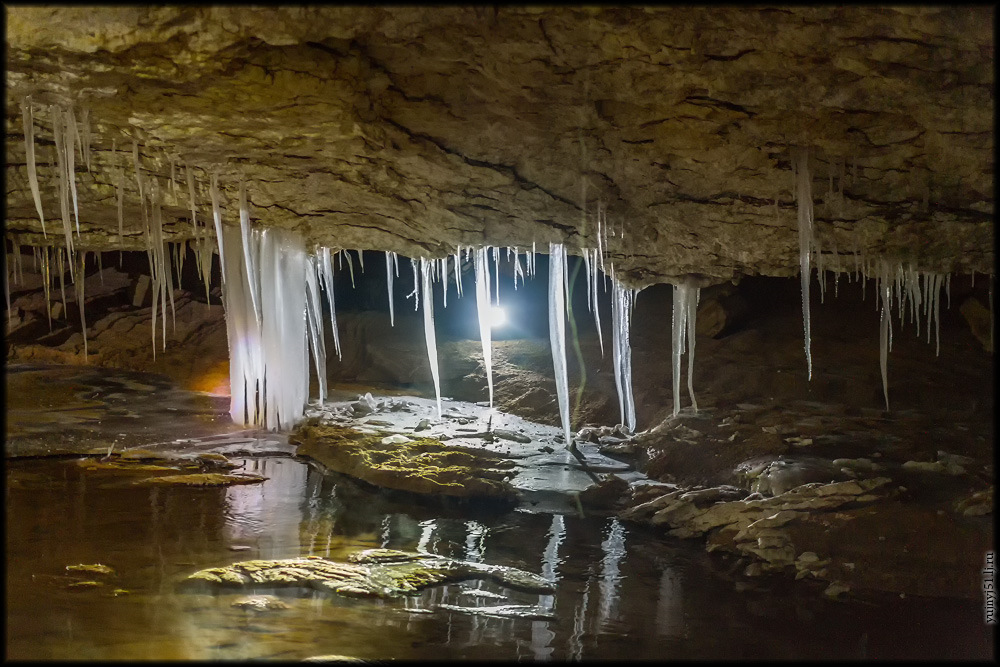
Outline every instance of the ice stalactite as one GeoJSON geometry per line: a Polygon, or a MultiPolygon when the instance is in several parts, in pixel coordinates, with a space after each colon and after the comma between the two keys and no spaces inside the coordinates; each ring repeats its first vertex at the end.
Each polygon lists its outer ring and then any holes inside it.
{"type": "Polygon", "coordinates": [[[566,252],[564,244],[550,243],[548,298],[550,343],[561,423],[567,448],[571,448],[573,444],[570,427],[569,404],[565,333],[566,323],[565,284],[566,252]]]}
{"type": "Polygon", "coordinates": [[[92,135],[90,127],[89,108],[84,108],[81,113],[82,136],[81,137],[84,153],[84,161],[88,172],[92,172],[91,163],[91,145],[92,135]]]}
{"type": "MultiPolygon", "coordinates": [[[[73,251],[72,228],[70,219],[69,198],[69,188],[67,180],[65,124],[63,118],[61,109],[54,105],[49,108],[52,121],[57,167],[57,190],[67,253],[67,259],[73,251]]],[[[71,280],[75,279],[73,263],[69,261],[70,267],[71,280]]]]}
{"type": "Polygon", "coordinates": [[[226,277],[224,247],[223,238],[221,208],[219,200],[218,183],[218,175],[213,173],[210,180],[210,197],[212,205],[213,217],[217,244],[220,260],[220,266],[223,284],[225,283],[226,277]]]}
{"type": "Polygon", "coordinates": [[[612,341],[615,381],[619,399],[621,423],[630,431],[635,431],[636,422],[632,383],[631,351],[630,342],[630,323],[633,304],[637,292],[622,285],[617,280],[612,283],[612,341]]]}
{"type": "Polygon", "coordinates": [[[698,304],[700,297],[700,287],[689,286],[686,294],[685,307],[686,311],[685,318],[687,323],[688,363],[687,380],[688,388],[693,410],[697,413],[698,409],[697,403],[693,389],[693,375],[696,335],[696,321],[698,304]]]}
{"type": "Polygon", "coordinates": [[[433,297],[431,275],[433,261],[421,257],[420,261],[421,293],[423,301],[423,317],[425,338],[432,377],[435,389],[437,416],[442,418],[442,410],[440,384],[440,379],[434,322],[433,307],[433,297]]]}
{"type": "MultiPolygon", "coordinates": [[[[46,307],[46,311],[49,331],[52,331],[51,294],[50,246],[46,246],[42,250],[41,267],[42,278],[46,307]]],[[[10,306],[8,302],[8,311],[10,310],[10,306]]]]}
{"type": "Polygon", "coordinates": [[[811,337],[809,291],[811,277],[810,256],[814,244],[813,233],[813,203],[811,185],[811,174],[808,149],[796,149],[792,155],[792,163],[796,178],[795,196],[797,204],[797,213],[799,240],[799,251],[804,331],[804,342],[809,379],[811,380],[812,371],[811,354],[811,337]]]}
{"type": "Polygon", "coordinates": [[[323,288],[327,295],[330,308],[330,319],[333,339],[338,359],[342,359],[338,328],[336,318],[336,313],[333,278],[333,266],[330,249],[326,246],[319,249],[320,255],[319,269],[323,279],[323,288]]]}
{"type": "Polygon", "coordinates": [[[322,313],[322,302],[319,292],[317,259],[314,255],[307,258],[305,284],[306,288],[306,306],[307,330],[318,382],[319,401],[321,405],[325,400],[327,393],[326,354],[322,313]]]}
{"type": "MultiPolygon", "coordinates": [[[[124,189],[125,169],[123,165],[117,168],[116,190],[117,200],[117,206],[118,228],[119,242],[123,244],[124,230],[124,189]]],[[[114,140],[112,149],[113,159],[116,164],[118,160],[118,154],[114,140]]],[[[119,257],[121,265],[121,253],[119,257]]]]}
{"type": "Polygon", "coordinates": [[[243,264],[247,275],[247,280],[254,287],[249,292],[253,307],[253,311],[259,323],[261,318],[259,299],[259,289],[255,282],[260,274],[255,260],[256,255],[253,251],[253,244],[252,233],[249,216],[249,209],[246,182],[241,182],[239,188],[239,215],[242,238],[242,249],[244,256],[243,264]]]}
{"type": "Polygon", "coordinates": [[[673,286],[672,349],[672,371],[674,404],[673,415],[677,416],[680,411],[680,390],[681,360],[686,342],[688,355],[688,388],[693,410],[697,411],[697,405],[693,389],[693,376],[695,320],[700,292],[699,288],[687,282],[673,286]]]}
{"type": "MultiPolygon", "coordinates": [[[[4,287],[5,291],[6,303],[8,315],[8,326],[12,325],[12,316],[13,316],[11,304],[10,291],[10,268],[9,263],[5,261],[4,287]]],[[[51,330],[51,318],[49,325],[51,330]]]]}
{"type": "Polygon", "coordinates": [[[349,253],[346,249],[341,251],[341,256],[346,260],[348,267],[352,288],[356,288],[353,267],[353,262],[349,253]]]}
{"type": "Polygon", "coordinates": [[[887,361],[891,335],[891,319],[890,315],[891,301],[890,285],[887,267],[883,266],[882,272],[879,281],[879,292],[881,300],[880,339],[880,366],[886,410],[889,411],[889,405],[887,375],[887,361]]]}
{"type": "Polygon", "coordinates": [[[447,274],[447,264],[448,258],[444,257],[439,260],[440,264],[440,276],[442,287],[443,307],[447,308],[447,294],[448,290],[447,285],[448,285],[447,274]]]}
{"type": "Polygon", "coordinates": [[[499,247],[493,246],[492,250],[495,266],[495,304],[498,308],[500,305],[500,258],[499,247]]]}
{"type": "Polygon", "coordinates": [[[489,399],[489,405],[492,410],[493,404],[494,388],[492,366],[490,310],[490,297],[489,290],[490,278],[486,247],[475,250],[474,259],[474,266],[477,309],[485,372],[487,378],[489,399]]]}
{"type": "Polygon", "coordinates": [[[460,257],[461,253],[461,246],[459,245],[454,256],[454,271],[457,293],[460,298],[462,295],[461,272],[461,261],[460,257]]]}
{"type": "Polygon", "coordinates": [[[78,277],[74,283],[75,290],[81,322],[81,331],[83,339],[84,361],[86,362],[88,358],[88,352],[87,329],[85,314],[85,303],[84,286],[86,251],[83,251],[80,255],[80,262],[79,269],[77,273],[78,277]]]}
{"type": "Polygon", "coordinates": [[[393,287],[393,272],[392,257],[393,253],[390,251],[386,251],[385,256],[387,276],[387,284],[388,300],[391,326],[394,326],[394,310],[393,287]]]}
{"type": "Polygon", "coordinates": [[[514,289],[517,290],[517,280],[519,276],[523,287],[525,280],[525,273],[520,261],[519,250],[515,248],[514,253],[514,289]]]}
{"type": "Polygon", "coordinates": [[[35,155],[33,111],[30,95],[22,103],[22,112],[26,158],[26,166],[30,189],[43,232],[43,237],[47,237],[44,215],[41,202],[35,155]]]}
{"type": "Polygon", "coordinates": [[[62,306],[63,318],[65,319],[68,313],[67,306],[67,302],[65,290],[65,263],[68,263],[69,254],[62,248],[56,248],[57,267],[59,275],[60,290],[62,306]],[[64,262],[64,252],[66,255],[66,262],[64,262]]]}
{"type": "MultiPolygon", "coordinates": [[[[223,290],[230,355],[231,415],[235,423],[260,425],[272,430],[290,428],[301,418],[308,398],[308,309],[318,321],[315,285],[307,286],[309,272],[315,270],[308,260],[302,237],[294,232],[278,229],[245,233],[243,224],[240,229],[224,225],[221,236],[227,259],[222,264],[226,275],[223,290]],[[245,264],[249,261],[259,275],[252,275],[245,264]],[[242,248],[245,239],[251,243],[249,248],[242,248]],[[313,304],[307,307],[307,291],[313,304]]],[[[321,262],[329,268],[329,251],[320,254],[321,262]]]]}
{"type": "Polygon", "coordinates": [[[261,339],[264,374],[263,378],[265,415],[264,424],[272,429],[290,429],[302,415],[308,399],[308,360],[306,326],[306,291],[307,257],[302,237],[297,233],[281,229],[266,229],[260,233],[259,258],[259,296],[258,305],[261,309],[261,339]]]}
{"type": "Polygon", "coordinates": [[[598,279],[598,272],[597,268],[598,258],[598,252],[595,248],[593,251],[593,257],[591,261],[592,271],[591,277],[592,283],[590,292],[593,300],[592,308],[601,351],[603,357],[604,353],[603,342],[603,336],[600,317],[597,283],[598,279]]]}
{"type": "Polygon", "coordinates": [[[194,237],[198,238],[198,227],[196,217],[196,204],[194,180],[194,176],[193,171],[190,165],[186,165],[186,171],[189,203],[191,215],[191,220],[194,237]]]}
{"type": "Polygon", "coordinates": [[[75,175],[75,160],[76,154],[73,149],[75,143],[79,143],[79,135],[75,115],[71,107],[65,111],[65,117],[66,165],[68,180],[72,197],[74,215],[78,239],[80,234],[79,215],[78,194],[75,175]]]}

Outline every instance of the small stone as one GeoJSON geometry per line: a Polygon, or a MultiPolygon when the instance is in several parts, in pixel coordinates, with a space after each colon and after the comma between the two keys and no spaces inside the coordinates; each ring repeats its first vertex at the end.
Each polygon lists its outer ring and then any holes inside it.
{"type": "Polygon", "coordinates": [[[290,608],[288,604],[274,596],[264,595],[250,596],[238,599],[231,603],[232,607],[259,612],[285,610],[290,608]]]}
{"type": "Polygon", "coordinates": [[[425,418],[420,420],[420,421],[414,429],[416,431],[421,431],[426,430],[430,428],[430,419],[425,418]]]}
{"type": "Polygon", "coordinates": [[[850,587],[844,584],[837,582],[832,582],[823,592],[824,596],[831,599],[835,599],[850,591],[850,587]]]}

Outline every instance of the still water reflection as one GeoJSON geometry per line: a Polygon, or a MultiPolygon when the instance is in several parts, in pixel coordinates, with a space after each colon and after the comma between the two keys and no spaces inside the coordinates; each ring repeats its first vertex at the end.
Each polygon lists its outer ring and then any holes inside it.
{"type": "Polygon", "coordinates": [[[566,659],[990,657],[993,645],[974,603],[887,600],[878,604],[821,600],[816,589],[782,580],[751,582],[755,588],[738,592],[734,561],[705,553],[698,543],[672,541],[609,518],[522,513],[463,515],[396,503],[291,458],[243,460],[245,470],[269,477],[265,484],[217,489],[162,488],[144,489],[102,488],[82,475],[74,461],[18,461],[7,468],[7,656],[12,659],[295,659],[334,653],[368,659],[566,659]],[[280,596],[289,608],[270,612],[247,611],[231,605],[248,592],[181,593],[175,583],[195,570],[247,559],[318,555],[341,560],[353,551],[374,547],[425,551],[456,558],[528,569],[558,583],[554,595],[533,595],[507,590],[491,582],[468,582],[435,588],[406,600],[360,600],[300,590],[259,590],[280,596]],[[67,564],[105,563],[118,573],[100,587],[68,588],[67,564]],[[517,604],[533,611],[531,619],[475,614],[475,609],[517,604]]]}

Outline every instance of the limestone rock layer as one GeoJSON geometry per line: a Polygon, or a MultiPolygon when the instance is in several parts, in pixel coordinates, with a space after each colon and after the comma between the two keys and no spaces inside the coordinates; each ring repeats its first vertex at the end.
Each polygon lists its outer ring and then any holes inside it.
{"type": "Polygon", "coordinates": [[[165,196],[165,239],[177,240],[210,231],[209,180],[218,172],[226,224],[235,224],[238,182],[246,180],[254,224],[300,229],[312,243],[333,247],[393,250],[409,256],[441,256],[461,245],[531,246],[563,241],[571,253],[597,245],[599,217],[618,276],[637,286],[699,273],[717,282],[743,274],[794,275],[799,267],[791,153],[808,148],[820,266],[854,268],[854,255],[905,262],[928,271],[993,271],[993,7],[512,7],[13,7],[7,7],[7,226],[23,243],[61,242],[50,105],[73,108],[92,145],[90,167],[76,159],[82,248],[145,248],[131,152],[136,141],[143,173],[157,178],[165,196]],[[31,95],[40,188],[49,237],[43,241],[27,175],[20,102],[31,95]],[[187,169],[193,170],[196,213],[204,232],[191,225],[187,169]],[[118,235],[118,187],[124,192],[124,233],[118,235]]]}

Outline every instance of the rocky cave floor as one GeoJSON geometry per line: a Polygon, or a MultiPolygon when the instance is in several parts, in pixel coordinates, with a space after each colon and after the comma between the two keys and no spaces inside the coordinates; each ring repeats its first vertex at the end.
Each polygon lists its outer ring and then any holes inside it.
{"type": "MultiPolygon", "coordinates": [[[[72,287],[67,288],[68,310],[58,303],[50,334],[39,277],[25,257],[22,277],[12,283],[7,343],[8,369],[7,457],[87,453],[106,446],[150,448],[140,430],[121,427],[143,406],[116,404],[98,390],[87,407],[70,395],[52,396],[30,382],[26,370],[59,363],[69,375],[86,373],[83,364],[143,372],[134,381],[151,388],[150,409],[167,419],[179,409],[213,413],[202,431],[180,432],[160,449],[182,450],[185,438],[218,453],[294,453],[306,430],[324,424],[390,439],[393,433],[490,453],[491,461],[513,461],[494,477],[534,503],[589,513],[615,513],[631,521],[658,526],[673,537],[704,539],[707,549],[734,552],[746,577],[781,572],[822,581],[826,594],[891,594],[979,598],[984,553],[993,548],[993,377],[986,278],[955,277],[941,309],[940,352],[908,321],[901,329],[896,320],[888,367],[890,411],[885,410],[879,367],[878,318],[871,284],[863,301],[858,282],[828,280],[823,304],[813,282],[813,378],[807,379],[797,281],[759,278],[702,293],[693,383],[699,410],[690,407],[684,356],[680,415],[672,415],[669,286],[654,286],[639,294],[631,330],[637,433],[611,427],[620,420],[606,329],[603,356],[589,314],[577,315],[579,351],[569,348],[570,389],[579,455],[566,451],[560,433],[547,339],[529,338],[494,341],[495,413],[483,407],[486,386],[479,340],[439,340],[445,412],[436,418],[419,318],[402,316],[389,328],[387,313],[346,310],[337,314],[345,357],[327,359],[332,393],[326,406],[309,408],[306,421],[292,435],[251,433],[228,422],[227,342],[217,290],[206,305],[204,289],[176,289],[164,348],[158,333],[155,360],[151,348],[148,278],[110,264],[107,252],[102,273],[92,267],[85,284],[88,337],[86,359],[72,287]],[[31,432],[42,414],[65,427],[67,435],[58,447],[31,432]],[[548,473],[533,487],[532,470],[548,473]]],[[[481,479],[474,466],[465,474],[481,479]]]]}

